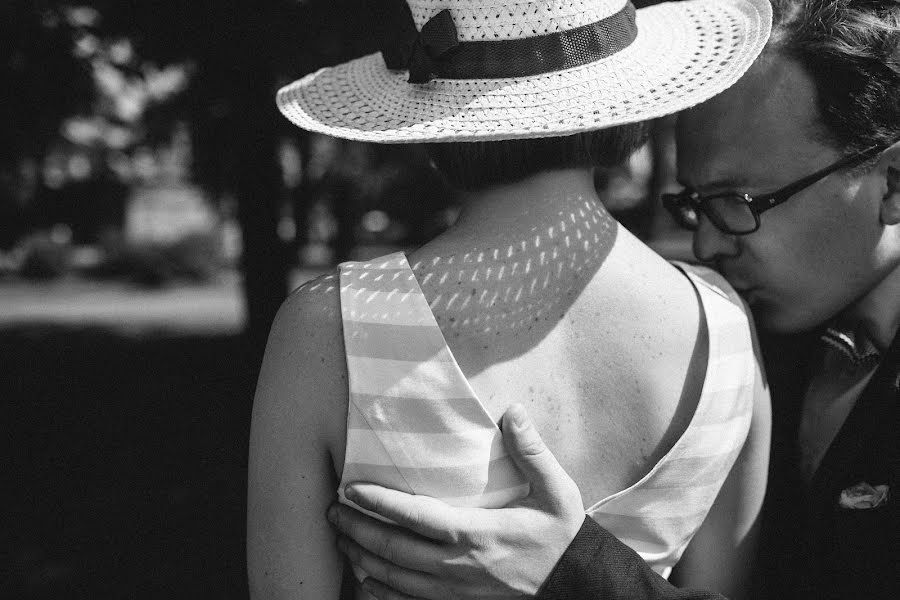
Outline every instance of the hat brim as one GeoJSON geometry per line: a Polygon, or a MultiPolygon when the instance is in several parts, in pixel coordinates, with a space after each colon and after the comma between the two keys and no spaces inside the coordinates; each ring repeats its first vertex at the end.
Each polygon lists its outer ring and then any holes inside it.
{"type": "Polygon", "coordinates": [[[279,90],[276,101],[283,114],[298,127],[345,139],[383,143],[474,141],[560,136],[648,120],[684,110],[711,98],[734,84],[747,70],[766,45],[771,29],[771,8],[768,0],[689,0],[655,5],[637,11],[638,36],[629,47],[605,59],[572,69],[523,78],[462,80],[440,79],[424,84],[409,84],[406,71],[389,71],[379,52],[337,66],[319,70],[279,90]]]}

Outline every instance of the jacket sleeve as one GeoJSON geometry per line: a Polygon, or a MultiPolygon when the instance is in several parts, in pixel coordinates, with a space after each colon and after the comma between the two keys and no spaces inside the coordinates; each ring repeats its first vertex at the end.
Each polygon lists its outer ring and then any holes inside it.
{"type": "Polygon", "coordinates": [[[587,516],[580,530],[537,595],[536,600],[728,600],[722,596],[711,592],[695,590],[678,589],[652,570],[639,555],[587,516]]]}

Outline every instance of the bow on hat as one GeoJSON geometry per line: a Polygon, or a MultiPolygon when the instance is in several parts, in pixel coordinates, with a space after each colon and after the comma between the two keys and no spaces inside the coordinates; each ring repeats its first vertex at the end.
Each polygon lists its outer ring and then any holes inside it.
{"type": "Polygon", "coordinates": [[[423,25],[421,31],[417,31],[412,14],[405,0],[392,0],[394,1],[381,3],[378,18],[382,19],[381,52],[387,67],[392,70],[409,69],[409,83],[427,83],[437,76],[440,62],[450,57],[459,46],[457,31],[449,10],[445,9],[439,12],[423,25]]]}

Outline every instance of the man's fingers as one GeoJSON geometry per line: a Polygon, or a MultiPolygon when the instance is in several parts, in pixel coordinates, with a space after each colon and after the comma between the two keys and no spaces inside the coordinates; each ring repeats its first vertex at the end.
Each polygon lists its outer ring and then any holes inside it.
{"type": "Polygon", "coordinates": [[[379,521],[352,508],[338,504],[333,504],[328,511],[328,518],[338,531],[368,551],[391,563],[410,569],[427,571],[434,567],[442,557],[441,548],[435,543],[397,527],[379,521]]]}
{"type": "Polygon", "coordinates": [[[504,444],[519,468],[531,484],[531,495],[543,498],[549,497],[558,500],[573,493],[577,493],[577,486],[561,466],[545,444],[521,404],[514,404],[508,408],[502,419],[504,444]]]}
{"type": "Polygon", "coordinates": [[[377,514],[403,527],[428,538],[443,542],[454,542],[458,518],[454,517],[448,505],[436,499],[424,496],[417,496],[367,483],[351,483],[345,490],[346,497],[366,510],[377,514]]]}
{"type": "Polygon", "coordinates": [[[435,598],[435,577],[422,572],[398,566],[370,552],[347,537],[341,536],[338,541],[338,546],[355,566],[362,568],[370,578],[378,581],[370,582],[370,586],[374,583],[377,593],[383,594],[377,598],[421,598],[430,599],[435,598]]]}

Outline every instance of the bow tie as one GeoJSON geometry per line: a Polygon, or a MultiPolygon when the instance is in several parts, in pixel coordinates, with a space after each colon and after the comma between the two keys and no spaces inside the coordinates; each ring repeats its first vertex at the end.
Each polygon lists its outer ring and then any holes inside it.
{"type": "Polygon", "coordinates": [[[881,359],[880,353],[862,328],[849,327],[841,323],[836,322],[826,328],[820,338],[828,351],[840,355],[846,365],[845,371],[858,372],[871,369],[879,363],[881,359]]]}

